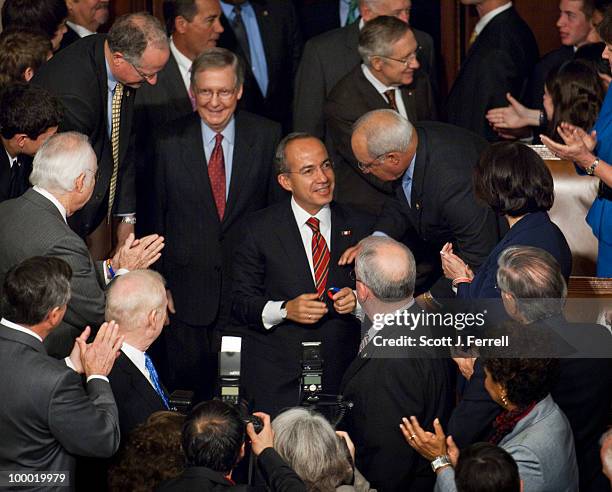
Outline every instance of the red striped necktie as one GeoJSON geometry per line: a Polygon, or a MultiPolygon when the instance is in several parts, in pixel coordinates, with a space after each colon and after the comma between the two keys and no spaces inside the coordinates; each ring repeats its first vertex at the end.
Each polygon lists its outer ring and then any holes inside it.
{"type": "Polygon", "coordinates": [[[323,300],[329,269],[330,253],[326,242],[319,229],[319,219],[312,217],[307,220],[306,224],[310,227],[313,233],[312,240],[312,249],[313,267],[315,274],[315,282],[317,291],[319,298],[323,300]]]}

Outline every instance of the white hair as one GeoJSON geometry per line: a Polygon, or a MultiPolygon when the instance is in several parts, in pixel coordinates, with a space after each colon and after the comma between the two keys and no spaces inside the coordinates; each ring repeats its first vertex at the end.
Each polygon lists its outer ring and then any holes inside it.
{"type": "Polygon", "coordinates": [[[357,120],[353,126],[353,133],[359,130],[364,132],[367,144],[367,151],[370,157],[375,157],[383,155],[390,152],[404,152],[408,149],[414,128],[411,122],[392,109],[380,109],[368,112],[357,120]]]}
{"type": "Polygon", "coordinates": [[[30,178],[30,182],[51,192],[66,193],[74,190],[75,180],[85,172],[87,185],[94,179],[97,168],[97,158],[86,136],[76,132],[66,132],[53,135],[40,147],[33,160],[33,168],[30,178]],[[91,175],[86,174],[91,171],[91,175]]]}

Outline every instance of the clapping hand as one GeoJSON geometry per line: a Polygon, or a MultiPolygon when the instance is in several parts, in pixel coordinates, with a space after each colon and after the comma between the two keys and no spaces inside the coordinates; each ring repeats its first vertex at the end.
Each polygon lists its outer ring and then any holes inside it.
{"type": "Polygon", "coordinates": [[[459,456],[459,450],[451,436],[446,437],[438,418],[433,421],[435,433],[428,432],[423,429],[415,416],[411,416],[410,419],[404,417],[400,426],[401,431],[407,443],[422,456],[429,461],[433,461],[438,456],[448,455],[454,467],[459,456]]]}

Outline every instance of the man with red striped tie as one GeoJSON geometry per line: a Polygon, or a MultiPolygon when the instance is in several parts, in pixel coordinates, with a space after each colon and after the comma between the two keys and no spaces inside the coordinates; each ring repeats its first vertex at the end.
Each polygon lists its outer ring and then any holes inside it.
{"type": "Polygon", "coordinates": [[[241,245],[237,249],[233,267],[233,318],[243,329],[242,381],[247,397],[253,400],[254,408],[275,415],[280,409],[299,404],[302,341],[320,341],[323,363],[323,393],[337,394],[343,373],[357,352],[360,335],[359,322],[355,315],[357,305],[350,267],[337,265],[343,251],[371,232],[373,218],[333,202],[335,178],[333,164],[322,141],[304,133],[295,133],[283,138],[276,151],[277,180],[283,188],[291,193],[292,198],[255,213],[247,221],[241,245]]]}

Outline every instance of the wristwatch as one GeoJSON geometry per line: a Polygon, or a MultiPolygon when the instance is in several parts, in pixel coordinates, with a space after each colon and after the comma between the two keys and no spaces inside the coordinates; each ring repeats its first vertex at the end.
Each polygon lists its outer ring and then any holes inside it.
{"type": "Polygon", "coordinates": [[[287,301],[284,301],[281,305],[280,309],[280,313],[282,318],[285,319],[287,318],[287,311],[286,307],[287,301]]]}
{"type": "Polygon", "coordinates": [[[437,456],[431,463],[432,471],[433,469],[434,473],[439,469],[446,466],[452,466],[452,464],[448,455],[440,455],[442,456],[437,456]]]}
{"type": "Polygon", "coordinates": [[[135,225],[136,223],[136,217],[134,216],[122,216],[121,221],[121,223],[125,223],[131,225],[135,225]]]}
{"type": "Polygon", "coordinates": [[[589,175],[594,175],[595,170],[598,165],[600,161],[600,159],[598,158],[596,158],[592,165],[590,167],[586,168],[585,167],[585,172],[589,175]]]}

